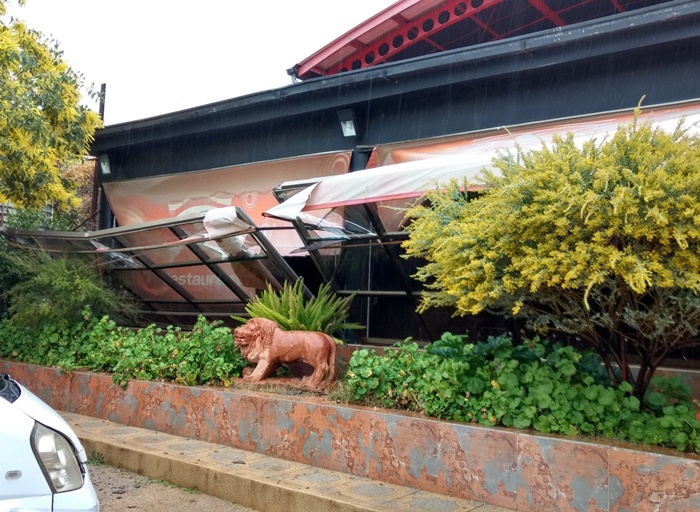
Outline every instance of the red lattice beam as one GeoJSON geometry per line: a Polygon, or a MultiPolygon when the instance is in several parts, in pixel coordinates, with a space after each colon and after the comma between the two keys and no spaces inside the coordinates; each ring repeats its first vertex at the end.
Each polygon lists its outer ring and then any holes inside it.
{"type": "Polygon", "coordinates": [[[426,40],[435,46],[433,42],[429,40],[430,36],[466,18],[470,18],[488,31],[496,38],[501,36],[473,16],[478,13],[499,4],[506,0],[449,0],[406,24],[402,24],[377,41],[358,50],[328,70],[314,69],[316,73],[323,75],[329,75],[348,70],[359,69],[384,62],[394,55],[419,41],[426,40]]]}
{"type": "Polygon", "coordinates": [[[566,22],[552,9],[546,4],[544,0],[529,0],[529,3],[534,7],[541,13],[551,22],[556,26],[559,27],[566,25],[566,22]]]}

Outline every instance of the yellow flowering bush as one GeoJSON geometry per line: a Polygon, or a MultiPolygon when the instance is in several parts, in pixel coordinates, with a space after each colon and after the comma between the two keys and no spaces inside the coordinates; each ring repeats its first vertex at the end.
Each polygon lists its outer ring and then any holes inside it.
{"type": "MultiPolygon", "coordinates": [[[[40,33],[30,29],[19,21],[0,18],[0,203],[11,202],[20,207],[41,207],[49,203],[65,206],[76,206],[78,202],[74,193],[61,177],[61,166],[86,156],[95,131],[102,124],[99,115],[79,103],[82,77],[71,69],[62,59],[62,54],[55,42],[45,39],[40,33]]],[[[6,1],[0,0],[0,16],[6,13],[6,1]]]]}
{"type": "Polygon", "coordinates": [[[700,345],[698,337],[700,322],[700,160],[700,140],[682,121],[672,133],[640,121],[638,109],[633,122],[620,126],[610,137],[577,145],[572,134],[556,136],[538,150],[501,153],[493,161],[494,170],[485,172],[486,190],[475,198],[465,192],[467,184],[454,182],[445,189],[429,191],[426,204],[409,210],[410,236],[404,245],[408,255],[426,260],[415,276],[427,287],[419,309],[437,306],[452,306],[458,316],[494,311],[523,318],[536,330],[564,332],[579,338],[599,351],[614,381],[627,380],[641,399],[656,368],[671,352],[700,345]],[[634,350],[642,367],[636,376],[629,370],[628,351],[634,350]]]}

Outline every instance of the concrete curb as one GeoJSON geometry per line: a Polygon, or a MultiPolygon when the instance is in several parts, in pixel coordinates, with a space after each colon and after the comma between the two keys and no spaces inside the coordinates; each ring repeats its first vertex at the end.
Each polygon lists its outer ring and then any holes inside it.
{"type": "Polygon", "coordinates": [[[380,482],[271,457],[230,447],[120,424],[72,413],[62,412],[62,416],[66,419],[81,440],[88,454],[95,452],[102,454],[105,463],[138,473],[153,479],[161,479],[264,512],[390,512],[403,511],[426,512],[508,512],[507,509],[380,482]]]}

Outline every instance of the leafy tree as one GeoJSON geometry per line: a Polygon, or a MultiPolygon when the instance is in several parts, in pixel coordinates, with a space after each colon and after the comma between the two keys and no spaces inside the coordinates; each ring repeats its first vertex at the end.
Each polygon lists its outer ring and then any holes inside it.
{"type": "MultiPolygon", "coordinates": [[[[46,39],[41,33],[30,29],[17,20],[0,18],[0,203],[10,202],[21,207],[41,207],[48,203],[63,206],[77,206],[78,200],[61,174],[62,166],[86,155],[95,131],[102,124],[99,115],[80,104],[80,92],[84,79],[64,62],[57,42],[46,39]]],[[[6,14],[7,0],[0,0],[0,17],[6,14]]]]}
{"type": "Polygon", "coordinates": [[[457,315],[475,314],[487,310],[523,317],[533,329],[568,333],[594,347],[602,356],[613,382],[625,380],[634,386],[635,395],[641,400],[655,370],[672,351],[700,345],[700,141],[682,122],[670,133],[639,120],[639,109],[633,122],[619,126],[614,134],[600,141],[593,139],[578,147],[572,134],[553,137],[551,145],[543,143],[540,151],[501,153],[494,160],[495,172],[486,172],[484,193],[471,201],[464,184],[452,183],[447,189],[428,192],[428,205],[415,207],[408,213],[412,221],[410,239],[404,243],[409,256],[423,257],[427,262],[415,275],[428,288],[420,306],[421,311],[432,306],[454,306],[457,315]],[[630,369],[627,353],[631,349],[637,353],[641,367],[636,376],[630,369]]]}

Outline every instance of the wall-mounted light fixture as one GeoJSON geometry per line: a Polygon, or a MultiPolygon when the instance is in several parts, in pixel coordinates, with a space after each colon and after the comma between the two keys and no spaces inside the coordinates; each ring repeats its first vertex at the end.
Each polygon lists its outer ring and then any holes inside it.
{"type": "Polygon", "coordinates": [[[353,119],[353,114],[351,109],[344,109],[337,112],[338,118],[340,122],[342,131],[344,137],[352,137],[356,136],[356,132],[353,119]]]}
{"type": "Polygon", "coordinates": [[[99,162],[101,171],[103,175],[107,175],[111,174],[110,164],[108,154],[100,154],[98,158],[99,158],[99,162]]]}

